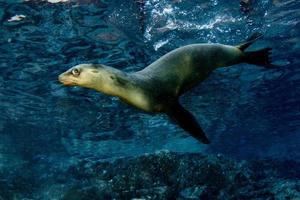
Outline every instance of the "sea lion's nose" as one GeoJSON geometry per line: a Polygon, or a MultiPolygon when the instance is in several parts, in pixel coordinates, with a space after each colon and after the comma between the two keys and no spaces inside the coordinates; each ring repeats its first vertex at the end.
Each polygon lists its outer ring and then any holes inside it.
{"type": "Polygon", "coordinates": [[[64,73],[63,73],[59,75],[58,78],[59,82],[63,84],[64,85],[70,85],[70,80],[69,82],[68,77],[66,77],[64,73]]]}
{"type": "Polygon", "coordinates": [[[63,74],[60,74],[58,77],[59,82],[63,83],[63,74]]]}

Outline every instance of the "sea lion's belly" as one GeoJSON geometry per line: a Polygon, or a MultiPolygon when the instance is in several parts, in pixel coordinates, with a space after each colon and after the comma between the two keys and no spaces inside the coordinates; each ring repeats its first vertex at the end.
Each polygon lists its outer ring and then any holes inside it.
{"type": "Polygon", "coordinates": [[[142,110],[146,112],[155,113],[164,111],[162,109],[164,106],[164,100],[168,98],[164,98],[161,96],[166,94],[166,92],[164,92],[162,88],[157,88],[156,90],[154,85],[144,80],[140,80],[137,88],[130,88],[132,89],[125,91],[127,92],[121,96],[123,97],[119,97],[122,101],[130,105],[142,110]]]}
{"type": "Polygon", "coordinates": [[[142,88],[141,93],[143,93],[141,102],[146,102],[141,109],[152,112],[160,112],[165,107],[177,100],[178,96],[205,80],[214,69],[234,63],[236,59],[240,57],[238,50],[235,47],[217,44],[198,44],[194,45],[190,45],[174,50],[160,58],[144,69],[135,73],[136,77],[140,80],[139,84],[142,88]]]}

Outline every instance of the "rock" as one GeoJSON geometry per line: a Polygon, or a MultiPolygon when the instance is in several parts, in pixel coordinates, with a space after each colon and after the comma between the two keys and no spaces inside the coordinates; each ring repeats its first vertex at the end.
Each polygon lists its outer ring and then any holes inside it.
{"type": "MultiPolygon", "coordinates": [[[[112,162],[94,162],[88,166],[93,170],[88,170],[86,178],[101,181],[102,186],[97,189],[92,191],[98,197],[112,199],[205,199],[245,199],[258,198],[270,199],[278,195],[290,197],[294,197],[299,190],[296,186],[299,184],[292,179],[290,184],[286,185],[286,189],[279,190],[279,186],[272,183],[279,178],[275,176],[276,172],[271,169],[265,171],[261,168],[262,174],[255,176],[256,172],[252,170],[251,165],[247,162],[238,163],[221,156],[204,156],[200,154],[182,154],[166,152],[161,152],[137,157],[117,159],[112,162]]],[[[87,164],[83,161],[86,164],[78,163],[76,169],[82,172],[81,177],[84,176],[84,172],[87,164]]],[[[83,196],[88,195],[86,188],[79,185],[76,190],[83,196]]],[[[72,197],[66,196],[70,199],[72,197]]]]}
{"type": "MultiPolygon", "coordinates": [[[[222,156],[205,155],[193,153],[185,153],[183,154],[164,151],[160,152],[136,157],[127,157],[108,161],[88,159],[83,159],[73,163],[62,169],[57,168],[48,170],[49,172],[45,178],[37,178],[36,175],[30,174],[26,167],[17,174],[2,173],[1,177],[7,176],[5,180],[0,179],[0,197],[6,199],[11,199],[15,194],[18,198],[49,199],[79,200],[94,199],[159,199],[191,199],[296,199],[300,199],[300,182],[296,173],[300,165],[294,161],[278,162],[269,160],[241,162],[234,161],[222,156]],[[287,165],[291,168],[282,168],[287,165]]],[[[35,165],[35,171],[43,171],[45,166],[41,162],[40,170],[35,165]]]]}
{"type": "Polygon", "coordinates": [[[64,196],[62,199],[63,200],[91,200],[89,199],[98,200],[103,200],[101,199],[106,197],[104,196],[100,197],[99,193],[97,189],[98,188],[93,187],[90,187],[86,188],[73,188],[68,191],[64,196]]]}
{"type": "Polygon", "coordinates": [[[299,180],[295,181],[285,180],[280,180],[273,183],[271,192],[274,194],[276,194],[275,198],[276,200],[287,199],[300,199],[300,182],[299,180]]]}
{"type": "Polygon", "coordinates": [[[205,186],[193,186],[195,187],[190,187],[185,189],[180,192],[180,197],[187,199],[191,199],[192,200],[192,199],[196,200],[200,198],[205,192],[205,190],[208,188],[205,186]]]}

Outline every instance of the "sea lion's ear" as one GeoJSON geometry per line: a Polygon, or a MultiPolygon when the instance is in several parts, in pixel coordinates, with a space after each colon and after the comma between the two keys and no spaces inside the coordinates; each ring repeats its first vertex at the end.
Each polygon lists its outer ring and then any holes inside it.
{"type": "Polygon", "coordinates": [[[114,80],[117,84],[122,86],[126,85],[128,81],[113,74],[111,76],[110,74],[110,79],[114,80]]]}
{"type": "Polygon", "coordinates": [[[128,82],[128,81],[122,78],[115,76],[114,78],[117,83],[122,86],[126,85],[128,82]]]}
{"type": "Polygon", "coordinates": [[[166,112],[169,117],[173,120],[182,128],[188,132],[194,137],[202,143],[207,144],[211,143],[210,142],[204,132],[200,126],[197,122],[194,116],[188,111],[184,108],[182,106],[180,103],[176,102],[169,108],[167,112],[166,112]]]}

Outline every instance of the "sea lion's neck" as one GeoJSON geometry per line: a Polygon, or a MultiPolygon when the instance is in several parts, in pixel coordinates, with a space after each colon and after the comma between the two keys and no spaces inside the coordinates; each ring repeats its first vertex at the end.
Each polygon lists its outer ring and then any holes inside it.
{"type": "Polygon", "coordinates": [[[105,67],[105,70],[101,69],[100,73],[94,78],[97,79],[93,82],[96,84],[93,84],[92,88],[100,92],[104,93],[108,95],[122,97],[125,90],[131,89],[133,87],[131,87],[134,83],[135,82],[130,79],[129,74],[128,74],[117,69],[109,67],[105,67]]]}
{"type": "Polygon", "coordinates": [[[136,74],[127,73],[114,68],[113,68],[108,67],[106,71],[107,71],[107,75],[105,77],[105,81],[103,81],[104,76],[102,75],[104,74],[99,75],[99,81],[94,85],[93,89],[106,94],[108,95],[115,96],[119,97],[122,101],[146,111],[149,111],[148,105],[148,101],[144,92],[143,93],[143,89],[139,83],[138,85],[138,78],[134,75],[136,74]]]}

